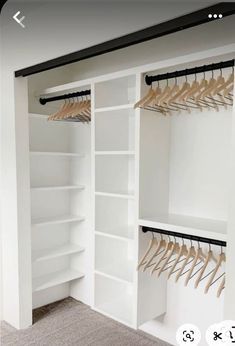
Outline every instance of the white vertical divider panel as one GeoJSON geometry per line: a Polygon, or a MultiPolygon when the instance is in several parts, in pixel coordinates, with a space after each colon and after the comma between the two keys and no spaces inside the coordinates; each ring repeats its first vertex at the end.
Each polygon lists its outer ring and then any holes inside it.
{"type": "MultiPolygon", "coordinates": [[[[134,255],[135,261],[134,266],[134,279],[133,296],[133,300],[134,308],[133,306],[134,320],[134,327],[137,329],[139,325],[139,308],[138,293],[139,295],[138,279],[139,275],[137,270],[139,253],[138,248],[139,250],[139,229],[138,225],[139,213],[139,183],[140,151],[139,145],[140,141],[140,110],[138,107],[135,111],[135,131],[134,136],[135,136],[134,140],[135,160],[135,185],[134,189],[135,193],[134,192],[135,197],[134,206],[134,255]]],[[[140,99],[141,91],[141,74],[137,72],[136,77],[136,84],[135,103],[140,99]]]]}
{"type": "Polygon", "coordinates": [[[18,211],[17,215],[18,237],[18,276],[19,280],[18,285],[12,284],[16,293],[18,290],[19,307],[19,311],[11,311],[15,314],[19,313],[19,322],[17,327],[21,329],[30,326],[32,323],[32,295],[31,262],[31,229],[30,206],[30,180],[29,176],[30,172],[29,163],[29,136],[28,113],[28,97],[27,78],[17,78],[15,81],[15,122],[16,144],[16,160],[17,182],[17,207],[18,211]]]}
{"type": "Polygon", "coordinates": [[[227,238],[226,261],[226,278],[225,289],[224,312],[224,319],[231,320],[235,320],[235,294],[234,296],[235,288],[235,264],[234,266],[235,258],[235,197],[235,101],[233,105],[232,118],[232,133],[231,148],[230,157],[231,155],[230,183],[229,210],[228,217],[227,238]]]}
{"type": "Polygon", "coordinates": [[[96,96],[95,91],[95,87],[94,83],[91,83],[91,238],[92,236],[91,243],[91,253],[92,273],[91,286],[90,288],[92,293],[91,302],[91,307],[94,308],[95,302],[95,278],[94,274],[95,272],[95,98],[96,96]]]}
{"type": "MultiPolygon", "coordinates": [[[[169,146],[166,144],[168,139],[163,138],[163,128],[169,128],[169,123],[163,124],[158,122],[157,114],[138,109],[138,121],[139,133],[137,137],[138,143],[138,164],[139,168],[138,179],[139,186],[138,190],[139,214],[139,218],[146,213],[153,214],[157,204],[164,210],[167,208],[166,192],[168,192],[168,161],[164,160],[163,152],[168,158],[169,146]],[[158,195],[162,196],[161,202],[156,200],[158,195]],[[163,149],[159,148],[163,145],[163,149]]],[[[137,314],[137,327],[148,321],[160,316],[166,312],[167,279],[164,274],[158,279],[148,273],[139,271],[137,286],[138,291],[137,314]]],[[[138,252],[137,259],[141,258],[146,250],[151,237],[151,234],[143,234],[141,228],[137,231],[138,239],[137,246],[138,252]]],[[[147,91],[146,85],[140,73],[138,77],[137,97],[138,101],[147,91]]],[[[170,135],[168,130],[167,135],[170,135]]]]}

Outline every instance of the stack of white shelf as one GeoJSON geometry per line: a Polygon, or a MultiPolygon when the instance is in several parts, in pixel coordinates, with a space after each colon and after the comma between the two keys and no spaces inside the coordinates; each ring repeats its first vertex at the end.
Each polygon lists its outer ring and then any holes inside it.
{"type": "MultiPolygon", "coordinates": [[[[86,248],[71,241],[69,230],[66,225],[74,224],[78,224],[85,220],[84,215],[76,215],[71,209],[63,211],[63,207],[67,207],[66,203],[70,204],[70,196],[82,193],[85,188],[85,184],[78,184],[79,177],[76,177],[76,183],[69,181],[72,167],[71,163],[67,159],[80,159],[85,157],[85,154],[67,150],[70,149],[70,131],[73,125],[66,123],[47,122],[47,116],[39,114],[29,114],[30,124],[30,145],[31,149],[30,153],[31,163],[31,201],[33,212],[31,224],[32,226],[32,237],[37,235],[36,239],[40,239],[38,245],[34,240],[34,248],[32,251],[33,281],[32,285],[34,294],[41,291],[83,278],[85,273],[70,267],[70,257],[82,254],[86,248]],[[52,214],[45,215],[41,212],[45,210],[42,205],[49,202],[47,200],[56,202],[51,204],[49,210],[52,214]],[[59,259],[53,271],[53,263],[47,268],[49,262],[59,259]],[[50,247],[44,243],[47,236],[50,241],[50,247]],[[58,205],[58,212],[56,203],[64,199],[67,201],[58,205]],[[49,234],[53,231],[57,230],[57,239],[54,239],[55,233],[49,234]],[[66,231],[67,233],[67,243],[64,243],[66,231]],[[38,238],[37,231],[44,236],[38,238]],[[52,246],[53,242],[57,244],[52,246]],[[45,174],[41,174],[44,170],[45,174]],[[39,211],[35,208],[39,207],[39,211]]],[[[35,302],[36,306],[40,305],[40,300],[35,302]]]]}
{"type": "Polygon", "coordinates": [[[99,83],[95,85],[95,151],[94,155],[95,161],[95,194],[96,206],[95,239],[96,256],[95,263],[95,300],[94,309],[108,316],[129,326],[133,326],[133,290],[134,270],[133,253],[134,223],[131,217],[135,200],[134,176],[135,166],[135,113],[134,109],[135,81],[135,76],[131,76],[99,83]],[[112,95],[108,94],[112,91],[112,95]]]}

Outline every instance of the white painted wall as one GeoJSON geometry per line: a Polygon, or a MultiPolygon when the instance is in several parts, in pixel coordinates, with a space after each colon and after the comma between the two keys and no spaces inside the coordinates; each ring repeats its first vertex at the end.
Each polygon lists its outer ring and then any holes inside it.
{"type": "MultiPolygon", "coordinates": [[[[19,188],[23,178],[17,160],[17,153],[20,149],[16,141],[17,136],[21,136],[21,122],[16,120],[16,116],[14,100],[15,88],[13,72],[18,69],[87,47],[100,42],[152,25],[170,18],[205,6],[205,3],[192,2],[172,4],[151,3],[148,7],[145,3],[123,2],[110,4],[106,3],[70,3],[66,2],[54,5],[56,3],[10,3],[5,6],[1,20],[1,64],[2,74],[1,83],[4,92],[1,104],[1,123],[2,177],[1,181],[2,193],[2,223],[4,247],[3,266],[4,297],[3,318],[17,328],[23,328],[30,324],[29,318],[22,318],[23,308],[18,303],[24,288],[20,279],[22,267],[29,257],[29,249],[21,255],[21,241],[25,238],[30,240],[30,229],[24,227],[23,211],[24,205],[19,208],[19,188]],[[26,30],[22,28],[12,20],[12,15],[20,9],[26,17],[26,30]]],[[[148,44],[142,48],[140,53],[137,46],[124,50],[76,64],[69,74],[61,75],[57,71],[47,74],[47,78],[42,81],[40,75],[38,83],[47,87],[90,74],[102,73],[112,69],[118,70],[136,64],[143,63],[160,59],[184,52],[189,52],[197,50],[204,46],[207,48],[222,44],[233,42],[232,30],[223,31],[215,21],[204,32],[202,27],[191,29],[184,33],[175,34],[157,41],[157,45],[148,44]],[[185,36],[189,45],[185,44],[185,36]],[[144,50],[148,46],[151,50],[144,50]]],[[[231,29],[232,21],[228,18],[223,21],[231,29]]],[[[150,331],[154,334],[154,328],[150,331]]]]}

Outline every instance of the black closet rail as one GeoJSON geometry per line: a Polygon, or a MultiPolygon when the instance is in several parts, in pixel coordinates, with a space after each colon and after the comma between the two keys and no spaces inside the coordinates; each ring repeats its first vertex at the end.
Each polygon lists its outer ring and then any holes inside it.
{"type": "Polygon", "coordinates": [[[41,105],[45,105],[46,103],[55,101],[68,99],[81,96],[86,96],[91,94],[91,90],[89,88],[88,90],[80,91],[57,96],[46,98],[40,98],[39,101],[41,105]]]}
{"type": "Polygon", "coordinates": [[[144,226],[142,226],[142,231],[145,233],[150,232],[162,234],[180,238],[187,239],[198,242],[206,243],[219,246],[226,247],[226,242],[224,241],[213,239],[203,237],[199,237],[199,236],[181,233],[172,231],[155,228],[144,226]]]}
{"type": "Polygon", "coordinates": [[[217,70],[234,66],[234,59],[230,60],[217,63],[214,63],[197,67],[186,69],[168,73],[161,74],[153,76],[146,75],[145,77],[145,81],[147,85],[151,85],[153,82],[175,78],[184,76],[193,75],[200,73],[205,73],[205,72],[217,70]]]}

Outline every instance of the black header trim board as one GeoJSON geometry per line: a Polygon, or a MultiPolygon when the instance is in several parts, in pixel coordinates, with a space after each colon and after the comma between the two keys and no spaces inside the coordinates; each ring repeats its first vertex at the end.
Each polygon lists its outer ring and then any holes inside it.
{"type": "Polygon", "coordinates": [[[15,77],[23,77],[55,68],[76,62],[113,51],[160,37],[166,35],[182,30],[196,26],[216,20],[224,20],[222,19],[217,19],[209,18],[207,14],[222,14],[223,18],[230,15],[235,14],[235,2],[223,2],[198,10],[193,12],[167,21],[130,34],[101,43],[57,58],[22,69],[15,72],[15,77]]]}

